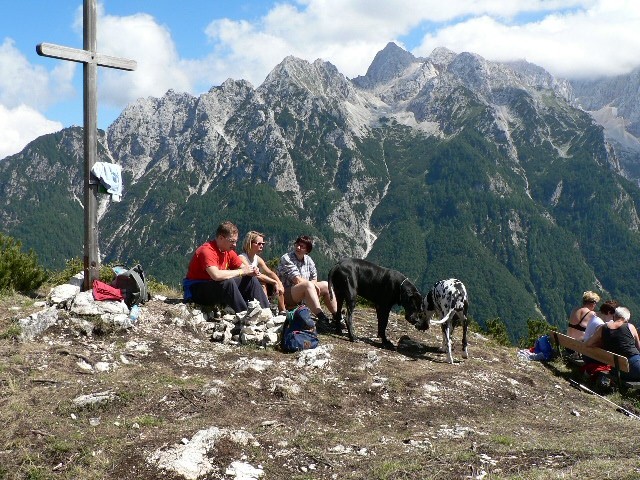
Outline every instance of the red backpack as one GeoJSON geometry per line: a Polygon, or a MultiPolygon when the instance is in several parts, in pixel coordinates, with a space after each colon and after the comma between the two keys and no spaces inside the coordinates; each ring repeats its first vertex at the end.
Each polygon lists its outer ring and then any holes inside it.
{"type": "Polygon", "coordinates": [[[118,301],[123,300],[123,295],[119,289],[96,279],[93,282],[93,296],[96,301],[114,300],[118,301]]]}

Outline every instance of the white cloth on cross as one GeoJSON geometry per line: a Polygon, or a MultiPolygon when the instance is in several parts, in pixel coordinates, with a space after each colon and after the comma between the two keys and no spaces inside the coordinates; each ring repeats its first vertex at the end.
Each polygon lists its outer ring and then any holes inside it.
{"type": "Polygon", "coordinates": [[[100,180],[100,182],[111,196],[114,201],[119,202],[122,194],[122,173],[120,165],[104,162],[96,162],[91,169],[91,173],[100,180]]]}

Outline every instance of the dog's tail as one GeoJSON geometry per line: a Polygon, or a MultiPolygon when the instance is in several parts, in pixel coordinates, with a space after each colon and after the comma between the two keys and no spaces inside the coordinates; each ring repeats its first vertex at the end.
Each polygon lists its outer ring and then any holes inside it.
{"type": "Polygon", "coordinates": [[[332,287],[332,280],[333,274],[336,268],[338,267],[339,263],[336,263],[330,270],[328,274],[328,284],[329,296],[330,300],[332,300],[334,295],[332,287]]]}

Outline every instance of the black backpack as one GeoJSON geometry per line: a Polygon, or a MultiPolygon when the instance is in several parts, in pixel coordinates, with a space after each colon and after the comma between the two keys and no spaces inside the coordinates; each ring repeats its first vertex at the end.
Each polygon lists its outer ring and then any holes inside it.
{"type": "Polygon", "coordinates": [[[140,264],[138,264],[130,269],[117,274],[111,285],[121,290],[126,305],[130,308],[134,305],[138,304],[142,304],[146,302],[150,299],[150,295],[148,291],[148,286],[146,277],[140,264]]]}

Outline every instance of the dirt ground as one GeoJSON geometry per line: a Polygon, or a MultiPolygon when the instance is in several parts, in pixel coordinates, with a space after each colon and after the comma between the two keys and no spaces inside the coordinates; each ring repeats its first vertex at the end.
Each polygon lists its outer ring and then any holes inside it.
{"type": "Polygon", "coordinates": [[[459,330],[454,334],[456,363],[450,365],[439,351],[440,329],[419,332],[401,317],[392,315],[387,334],[398,348],[386,351],[376,337],[375,312],[361,308],[354,317],[358,343],[324,330],[314,362],[303,356],[259,347],[214,343],[199,329],[180,324],[181,304],[153,299],[143,307],[139,322],[128,332],[95,331],[87,336],[72,318],[64,318],[33,343],[16,340],[16,321],[37,309],[29,298],[14,296],[0,302],[0,479],[181,479],[190,477],[157,458],[194,442],[199,431],[227,432],[198,453],[207,473],[190,478],[213,479],[251,478],[282,479],[457,479],[640,478],[640,420],[620,413],[609,401],[638,413],[638,394],[612,394],[606,400],[569,386],[569,369],[559,360],[547,363],[518,360],[515,348],[501,347],[476,332],[470,335],[469,359],[460,359],[459,330]],[[77,402],[81,395],[103,396],[104,401],[82,406],[77,402]],[[240,464],[253,469],[255,476],[242,476],[229,466],[240,464]],[[237,432],[248,435],[249,441],[238,441],[237,432]]]}

